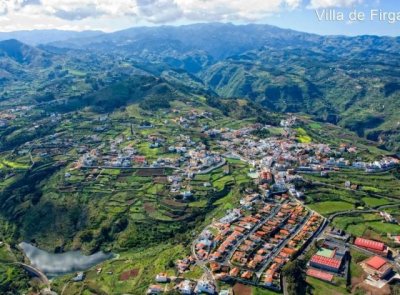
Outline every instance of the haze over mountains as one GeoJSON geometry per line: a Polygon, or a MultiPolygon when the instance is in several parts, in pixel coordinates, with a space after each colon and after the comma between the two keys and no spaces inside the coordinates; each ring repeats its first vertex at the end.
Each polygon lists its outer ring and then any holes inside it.
{"type": "Polygon", "coordinates": [[[80,100],[88,104],[101,105],[106,112],[108,107],[120,106],[130,100],[140,100],[141,91],[133,91],[129,84],[140,86],[136,83],[146,76],[156,77],[147,87],[158,87],[145,93],[161,95],[164,88],[169,96],[176,91],[185,95],[201,95],[227,98],[232,97],[248,98],[275,112],[295,112],[308,113],[316,119],[342,125],[369,139],[378,141],[387,149],[398,150],[400,139],[400,119],[397,111],[400,107],[400,38],[369,36],[350,37],[336,36],[321,36],[282,29],[266,25],[238,25],[213,23],[174,27],[167,26],[135,28],[108,34],[99,32],[67,33],[62,31],[57,39],[57,33],[45,35],[38,32],[9,34],[12,38],[40,46],[33,47],[14,40],[0,42],[0,84],[4,89],[0,100],[7,101],[16,97],[34,101],[68,100],[78,106],[80,100]]]}
{"type": "Polygon", "coordinates": [[[22,42],[31,45],[35,46],[41,44],[52,42],[64,41],[73,38],[84,38],[96,36],[104,33],[100,31],[83,31],[79,32],[75,31],[55,30],[33,30],[31,31],[26,31],[4,32],[0,32],[0,41],[12,39],[17,39],[22,42]]]}

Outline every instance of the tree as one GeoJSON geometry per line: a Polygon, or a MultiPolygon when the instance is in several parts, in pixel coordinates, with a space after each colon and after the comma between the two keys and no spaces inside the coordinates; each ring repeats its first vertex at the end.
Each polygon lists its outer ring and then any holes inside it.
{"type": "Polygon", "coordinates": [[[288,263],[284,266],[283,271],[283,275],[286,279],[287,287],[287,291],[289,295],[295,295],[306,294],[307,289],[307,285],[305,275],[304,268],[305,270],[306,265],[305,261],[298,259],[288,263]]]}

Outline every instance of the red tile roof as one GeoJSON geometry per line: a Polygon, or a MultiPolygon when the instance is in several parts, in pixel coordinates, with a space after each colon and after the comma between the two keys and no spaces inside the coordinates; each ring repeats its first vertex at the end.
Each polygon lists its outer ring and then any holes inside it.
{"type": "Polygon", "coordinates": [[[307,274],[309,276],[326,281],[330,282],[332,281],[334,276],[331,274],[321,271],[314,269],[308,269],[307,274]]]}
{"type": "Polygon", "coordinates": [[[375,257],[372,257],[366,261],[366,264],[372,268],[375,268],[373,269],[378,270],[388,262],[384,259],[378,256],[373,256],[375,257]]]}
{"type": "Polygon", "coordinates": [[[369,240],[361,238],[356,238],[355,242],[353,243],[357,246],[361,247],[378,251],[384,251],[385,247],[384,243],[371,240],[369,240]]]}
{"type": "Polygon", "coordinates": [[[327,266],[332,268],[339,269],[341,264],[341,261],[337,259],[331,258],[326,257],[318,255],[314,255],[311,259],[310,261],[317,264],[327,266]]]}

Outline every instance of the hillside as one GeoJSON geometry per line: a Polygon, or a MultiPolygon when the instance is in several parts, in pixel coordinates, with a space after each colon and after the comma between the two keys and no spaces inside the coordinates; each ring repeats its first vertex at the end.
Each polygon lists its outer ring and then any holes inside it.
{"type": "Polygon", "coordinates": [[[266,25],[238,25],[213,23],[174,27],[170,26],[134,28],[117,32],[53,42],[35,49],[52,55],[52,67],[40,66],[47,70],[35,73],[28,61],[32,60],[36,65],[41,58],[32,58],[30,53],[19,55],[3,54],[0,63],[6,64],[0,74],[4,88],[2,96],[4,101],[17,95],[29,101],[33,98],[39,102],[55,99],[80,99],[108,87],[121,87],[121,83],[133,75],[147,75],[164,80],[185,90],[185,95],[191,93],[224,98],[237,97],[248,98],[275,112],[307,113],[317,120],[337,124],[356,132],[361,136],[375,141],[387,150],[398,151],[400,147],[400,119],[396,111],[399,107],[400,83],[400,38],[369,36],[348,37],[338,36],[321,36],[282,29],[266,25]],[[14,56],[13,62],[20,61],[16,66],[10,66],[10,56],[14,56]],[[56,95],[43,97],[43,88],[48,92],[56,95]],[[17,77],[24,83],[15,89],[17,77]],[[31,73],[25,76],[17,73],[31,73]]]}
{"type": "Polygon", "coordinates": [[[314,49],[293,49],[277,50],[273,48],[266,48],[246,53],[215,64],[203,72],[201,76],[206,84],[220,95],[224,97],[248,97],[264,105],[269,109],[280,112],[301,112],[311,114],[318,120],[326,121],[346,127],[369,139],[386,143],[387,148],[394,148],[399,139],[399,116],[395,109],[399,109],[400,82],[398,68],[399,57],[395,54],[379,53],[372,55],[367,47],[360,52],[355,50],[340,57],[334,57],[327,50],[318,52],[314,49]]]}
{"type": "Polygon", "coordinates": [[[347,37],[314,35],[263,25],[238,26],[214,23],[175,27],[136,28],[108,34],[82,36],[77,34],[66,40],[48,38],[45,44],[34,46],[15,39],[0,41],[0,294],[38,294],[53,291],[59,294],[145,294],[154,283],[160,283],[165,294],[177,294],[181,282],[201,286],[206,279],[217,290],[211,294],[276,294],[284,288],[284,280],[292,290],[298,281],[303,291],[293,290],[290,294],[339,294],[358,294],[370,288],[359,285],[366,277],[359,264],[364,258],[356,248],[347,249],[357,237],[381,241],[397,252],[400,247],[392,237],[399,236],[400,160],[393,154],[400,150],[400,90],[400,39],[373,36],[347,37]],[[297,276],[309,267],[311,257],[326,250],[343,253],[332,284],[297,276]],[[336,241],[340,248],[328,249],[321,239],[337,235],[339,228],[350,236],[336,241]],[[26,263],[44,273],[31,279],[21,263],[26,263]],[[157,281],[157,274],[169,276],[165,284],[157,281]]]}
{"type": "Polygon", "coordinates": [[[281,112],[300,112],[314,115],[316,119],[338,124],[356,132],[361,136],[380,142],[387,149],[399,150],[399,117],[395,111],[399,106],[400,75],[398,71],[400,60],[400,38],[369,36],[350,37],[336,36],[321,36],[282,29],[266,25],[254,25],[238,26],[215,23],[173,27],[135,28],[82,40],[73,40],[53,45],[63,47],[84,48],[97,51],[114,51],[128,57],[134,57],[141,62],[150,60],[156,64],[162,64],[170,68],[183,70],[195,75],[204,84],[222,97],[246,97],[261,103],[270,110],[281,112]]]}
{"type": "Polygon", "coordinates": [[[51,63],[49,59],[50,56],[51,55],[39,49],[25,44],[15,39],[9,39],[11,40],[0,41],[0,58],[3,60],[9,59],[17,63],[32,66],[37,66],[46,67],[50,65],[51,63]]]}

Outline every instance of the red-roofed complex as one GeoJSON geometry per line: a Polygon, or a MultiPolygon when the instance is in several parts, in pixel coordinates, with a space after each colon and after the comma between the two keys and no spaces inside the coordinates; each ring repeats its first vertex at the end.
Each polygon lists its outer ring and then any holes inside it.
{"type": "Polygon", "coordinates": [[[314,267],[330,271],[338,273],[341,266],[341,260],[336,259],[322,256],[318,255],[314,255],[311,259],[310,261],[310,265],[314,267]]]}
{"type": "Polygon", "coordinates": [[[384,243],[366,239],[360,238],[356,238],[355,242],[354,243],[356,246],[369,250],[369,251],[378,252],[382,254],[383,253],[386,251],[386,247],[384,243]]]}
{"type": "Polygon", "coordinates": [[[309,268],[307,272],[307,275],[318,279],[330,282],[332,281],[334,276],[332,274],[324,272],[319,270],[309,268]]]}
{"type": "Polygon", "coordinates": [[[392,268],[392,266],[384,259],[378,256],[375,256],[368,259],[361,263],[361,265],[366,273],[367,273],[380,279],[384,277],[391,272],[392,268]]]}

